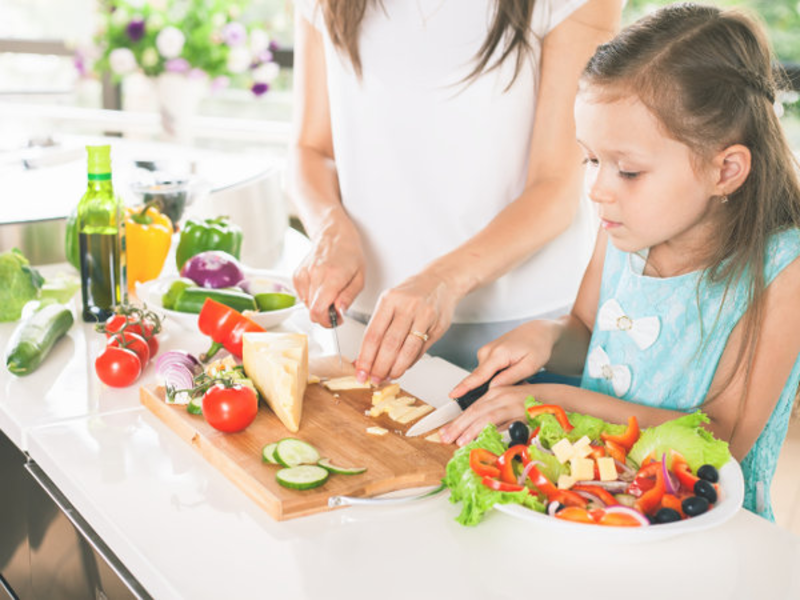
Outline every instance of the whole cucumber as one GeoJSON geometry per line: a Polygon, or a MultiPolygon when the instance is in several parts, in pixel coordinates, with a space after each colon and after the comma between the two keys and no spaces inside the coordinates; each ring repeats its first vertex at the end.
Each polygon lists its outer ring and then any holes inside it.
{"type": "Polygon", "coordinates": [[[43,305],[31,315],[19,323],[9,339],[6,357],[6,364],[9,371],[16,375],[28,375],[37,369],[49,353],[56,342],[65,335],[75,321],[73,315],[69,308],[59,303],[50,303],[43,305]]]}
{"type": "Polygon", "coordinates": [[[256,305],[253,296],[241,291],[237,291],[230,289],[214,289],[198,287],[189,287],[180,291],[174,301],[173,310],[180,312],[199,314],[207,297],[216,301],[240,312],[246,310],[256,310],[256,305]]]}

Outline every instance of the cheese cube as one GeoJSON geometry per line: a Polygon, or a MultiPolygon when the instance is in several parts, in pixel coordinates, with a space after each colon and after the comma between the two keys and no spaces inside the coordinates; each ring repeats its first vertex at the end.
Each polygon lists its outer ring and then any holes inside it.
{"type": "Polygon", "coordinates": [[[566,437],[560,440],[550,448],[560,463],[563,464],[573,458],[574,450],[572,445],[566,437]]]}
{"type": "Polygon", "coordinates": [[[615,462],[612,457],[601,457],[596,460],[601,481],[614,481],[618,479],[618,475],[615,462]]]}
{"type": "Polygon", "coordinates": [[[389,431],[387,429],[377,426],[373,426],[368,428],[367,428],[366,432],[371,435],[380,436],[386,435],[389,431]]]}
{"type": "Polygon", "coordinates": [[[372,395],[372,404],[376,405],[385,400],[397,396],[400,390],[400,386],[398,383],[394,383],[375,391],[372,395]]]}
{"type": "Polygon", "coordinates": [[[308,340],[306,335],[297,333],[251,332],[243,335],[243,362],[245,372],[271,408],[288,430],[294,433],[298,431],[302,415],[303,398],[308,380],[308,340]]]}
{"type": "Polygon", "coordinates": [[[590,480],[594,479],[594,460],[587,458],[573,458],[570,462],[571,476],[577,481],[590,480]]]}
{"type": "Polygon", "coordinates": [[[558,489],[569,489],[575,483],[575,479],[571,476],[567,474],[561,474],[558,479],[557,484],[558,489]]]}
{"type": "Polygon", "coordinates": [[[582,437],[573,444],[573,457],[578,458],[585,458],[591,453],[591,449],[590,445],[591,441],[589,437],[585,435],[582,437]]]}

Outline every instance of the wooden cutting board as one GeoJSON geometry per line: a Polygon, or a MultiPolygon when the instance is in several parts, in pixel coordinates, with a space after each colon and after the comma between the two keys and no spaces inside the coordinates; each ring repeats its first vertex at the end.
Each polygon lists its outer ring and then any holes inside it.
{"type": "MultiPolygon", "coordinates": [[[[141,387],[140,402],[194,448],[208,461],[278,521],[328,510],[328,498],[337,495],[369,497],[401,489],[438,484],[443,476],[445,466],[457,447],[424,440],[425,436],[408,438],[403,435],[413,422],[401,426],[386,415],[374,418],[364,414],[371,406],[372,390],[360,389],[332,392],[320,384],[310,384],[306,389],[300,432],[290,433],[265,404],[261,402],[256,420],[243,432],[229,435],[213,429],[202,417],[190,414],[184,406],[169,405],[164,402],[164,389],[156,386],[141,387]],[[358,475],[331,474],[324,485],[310,490],[298,491],[285,488],[277,483],[275,474],[280,467],[263,462],[261,456],[262,447],[286,437],[293,437],[310,443],[337,465],[367,467],[366,472],[358,475]],[[388,434],[378,437],[365,432],[371,426],[380,426],[389,430],[388,434]]],[[[352,367],[340,370],[338,357],[325,357],[310,360],[310,374],[322,377],[335,377],[353,374],[352,367]]]]}

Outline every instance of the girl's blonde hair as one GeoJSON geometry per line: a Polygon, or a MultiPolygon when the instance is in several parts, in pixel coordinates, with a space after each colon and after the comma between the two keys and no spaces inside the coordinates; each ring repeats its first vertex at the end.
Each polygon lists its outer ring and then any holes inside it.
{"type": "Polygon", "coordinates": [[[764,28],[753,18],[740,11],[687,3],[666,6],[625,29],[612,41],[599,47],[582,74],[581,86],[599,90],[602,97],[637,96],[660,121],[668,135],[690,147],[700,166],[729,145],[742,144],[751,151],[751,172],[742,186],[729,195],[718,230],[720,236],[704,274],[708,281],[726,284],[726,293],[736,281],[744,280],[748,287],[750,304],[744,320],[744,337],[733,372],[737,372],[745,360],[749,365],[755,348],[758,329],[762,321],[765,286],[764,263],[768,237],[780,229],[800,226],[800,188],[797,161],[790,149],[774,109],[776,92],[784,82],[783,74],[776,68],[764,28]]]}

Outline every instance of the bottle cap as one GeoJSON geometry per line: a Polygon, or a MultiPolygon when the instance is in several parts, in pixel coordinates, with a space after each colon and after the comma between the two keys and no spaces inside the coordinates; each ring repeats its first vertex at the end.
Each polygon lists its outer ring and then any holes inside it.
{"type": "Polygon", "coordinates": [[[88,175],[109,175],[111,172],[110,145],[103,145],[99,146],[86,146],[88,157],[88,175]]]}

